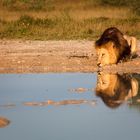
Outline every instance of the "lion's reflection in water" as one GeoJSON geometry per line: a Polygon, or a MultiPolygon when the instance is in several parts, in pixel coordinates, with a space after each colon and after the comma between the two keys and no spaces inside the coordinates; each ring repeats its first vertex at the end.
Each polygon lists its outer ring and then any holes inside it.
{"type": "Polygon", "coordinates": [[[125,74],[121,75],[117,74],[112,74],[98,73],[97,77],[96,94],[96,95],[100,97],[107,106],[111,108],[116,108],[120,106],[123,102],[127,101],[132,98],[137,96],[138,92],[139,83],[138,82],[132,75],[125,74]]]}

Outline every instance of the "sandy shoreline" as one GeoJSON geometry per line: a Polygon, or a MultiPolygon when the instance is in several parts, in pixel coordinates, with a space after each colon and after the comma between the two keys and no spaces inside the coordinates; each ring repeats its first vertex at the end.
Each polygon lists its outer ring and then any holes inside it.
{"type": "MultiPolygon", "coordinates": [[[[96,65],[96,56],[94,46],[94,41],[81,40],[59,41],[34,41],[12,40],[0,40],[0,73],[42,73],[55,72],[59,73],[66,72],[96,72],[98,69],[96,65]]],[[[103,68],[103,71],[111,73],[123,73],[121,72],[130,73],[140,73],[140,58],[137,58],[133,60],[128,62],[117,64],[118,65],[107,66],[103,68]]],[[[140,51],[140,49],[138,49],[138,54],[140,51]]],[[[138,43],[138,46],[140,46],[140,43],[138,43]]]]}

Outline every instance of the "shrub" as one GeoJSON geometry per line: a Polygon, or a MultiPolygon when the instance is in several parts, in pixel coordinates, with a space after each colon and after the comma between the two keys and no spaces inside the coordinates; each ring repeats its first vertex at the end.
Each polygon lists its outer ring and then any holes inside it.
{"type": "Polygon", "coordinates": [[[135,14],[140,15],[140,1],[138,0],[100,0],[100,4],[111,6],[115,6],[116,7],[121,6],[125,6],[126,8],[126,6],[130,8],[135,14]]]}

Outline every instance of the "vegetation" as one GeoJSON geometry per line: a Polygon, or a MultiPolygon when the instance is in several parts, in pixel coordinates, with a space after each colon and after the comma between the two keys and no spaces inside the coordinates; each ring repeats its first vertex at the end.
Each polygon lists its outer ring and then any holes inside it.
{"type": "Polygon", "coordinates": [[[108,0],[100,0],[100,3],[106,5],[115,6],[116,7],[121,6],[125,7],[125,6],[129,7],[132,11],[133,12],[137,14],[138,15],[140,15],[140,1],[138,0],[112,0],[114,1],[108,0]]]}
{"type": "Polygon", "coordinates": [[[64,0],[2,0],[0,3],[0,38],[10,38],[8,39],[16,38],[29,39],[46,40],[53,39],[57,40],[61,39],[65,40],[66,39],[94,39],[98,37],[106,28],[113,26],[118,27],[122,31],[127,34],[136,36],[136,37],[140,38],[140,31],[137,29],[140,29],[140,25],[139,6],[138,7],[139,1],[133,0],[133,4],[132,3],[132,0],[123,0],[125,1],[117,0],[112,1],[108,0],[67,0],[67,2],[64,0]],[[139,9],[134,10],[134,6],[132,8],[132,4],[133,5],[139,9]]]}

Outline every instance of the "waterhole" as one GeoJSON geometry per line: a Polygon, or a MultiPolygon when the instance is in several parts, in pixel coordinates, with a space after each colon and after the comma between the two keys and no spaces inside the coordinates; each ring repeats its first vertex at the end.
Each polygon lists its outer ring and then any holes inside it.
{"type": "Polygon", "coordinates": [[[107,140],[111,139],[116,140],[121,139],[126,140],[139,139],[140,119],[140,74],[126,74],[118,75],[120,74],[75,73],[48,73],[46,74],[0,74],[0,139],[3,140],[70,140],[86,140],[84,139],[93,140],[107,140]]]}

